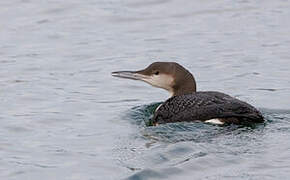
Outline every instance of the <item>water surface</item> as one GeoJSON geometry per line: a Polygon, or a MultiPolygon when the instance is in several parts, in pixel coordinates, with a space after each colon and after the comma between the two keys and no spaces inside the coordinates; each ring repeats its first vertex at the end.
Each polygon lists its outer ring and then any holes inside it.
{"type": "Polygon", "coordinates": [[[215,1],[155,0],[144,1],[138,0],[76,0],[54,1],[11,0],[0,2],[0,123],[0,179],[83,179],[227,179],[284,179],[290,175],[290,145],[289,141],[290,131],[290,53],[289,49],[290,45],[290,2],[286,0],[267,1],[251,1],[243,0],[234,2],[226,0],[215,1]],[[223,127],[200,123],[182,123],[162,125],[157,127],[148,127],[144,124],[152,114],[154,104],[165,100],[168,96],[165,91],[153,88],[145,83],[119,79],[111,77],[110,72],[118,70],[133,70],[143,68],[154,61],[176,61],[183,65],[193,73],[197,81],[198,90],[215,90],[225,92],[254,105],[262,111],[266,119],[266,123],[251,127],[231,126],[223,127]]]}

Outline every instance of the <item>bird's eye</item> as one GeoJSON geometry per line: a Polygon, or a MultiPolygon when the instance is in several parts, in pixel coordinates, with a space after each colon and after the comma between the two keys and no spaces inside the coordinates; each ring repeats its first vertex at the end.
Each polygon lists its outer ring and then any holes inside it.
{"type": "Polygon", "coordinates": [[[158,75],[159,73],[159,71],[157,71],[153,74],[158,75]]]}

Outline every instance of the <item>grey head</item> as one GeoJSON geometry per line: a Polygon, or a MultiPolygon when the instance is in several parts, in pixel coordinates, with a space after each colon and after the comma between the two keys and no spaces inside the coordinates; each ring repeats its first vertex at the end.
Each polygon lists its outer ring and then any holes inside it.
{"type": "Polygon", "coordinates": [[[146,68],[142,70],[134,71],[122,71],[112,72],[112,76],[123,78],[143,81],[155,87],[162,88],[168,91],[173,96],[187,94],[191,93],[196,92],[196,83],[194,78],[192,74],[182,66],[175,62],[154,62],[146,68]]]}

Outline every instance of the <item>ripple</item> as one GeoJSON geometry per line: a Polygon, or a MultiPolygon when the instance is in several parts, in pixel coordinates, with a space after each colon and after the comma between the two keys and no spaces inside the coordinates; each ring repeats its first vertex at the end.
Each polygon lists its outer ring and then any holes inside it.
{"type": "Polygon", "coordinates": [[[249,90],[255,90],[266,91],[270,91],[271,92],[279,90],[280,89],[268,88],[253,88],[249,90]]]}
{"type": "Polygon", "coordinates": [[[106,101],[97,101],[97,103],[107,104],[110,103],[108,104],[117,103],[132,102],[137,102],[141,100],[137,99],[122,99],[124,100],[120,100],[106,101]]]}
{"type": "Polygon", "coordinates": [[[154,170],[150,169],[145,169],[127,178],[127,180],[135,180],[152,179],[157,179],[155,178],[162,179],[166,179],[171,176],[182,173],[182,172],[183,171],[178,168],[165,168],[163,169],[154,170]]]}
{"type": "Polygon", "coordinates": [[[145,1],[142,1],[130,3],[126,4],[130,7],[139,7],[137,8],[141,7],[145,7],[149,6],[158,5],[166,3],[167,3],[171,0],[149,0],[145,1]]]}

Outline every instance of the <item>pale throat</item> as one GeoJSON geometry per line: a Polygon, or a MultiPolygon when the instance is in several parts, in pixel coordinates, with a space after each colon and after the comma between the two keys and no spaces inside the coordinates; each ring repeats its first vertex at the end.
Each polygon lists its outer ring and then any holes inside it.
{"type": "Polygon", "coordinates": [[[173,88],[174,78],[170,75],[165,74],[161,74],[159,75],[155,75],[149,76],[151,77],[144,80],[144,81],[155,87],[161,88],[166,90],[171,94],[175,93],[174,92],[173,88]]]}
{"type": "Polygon", "coordinates": [[[195,92],[196,91],[196,87],[194,79],[183,79],[183,81],[178,84],[176,84],[176,83],[173,76],[168,74],[162,74],[158,75],[151,75],[150,77],[143,80],[144,81],[153,86],[156,87],[164,89],[168,91],[170,95],[170,97],[178,95],[181,95],[195,92]]]}

